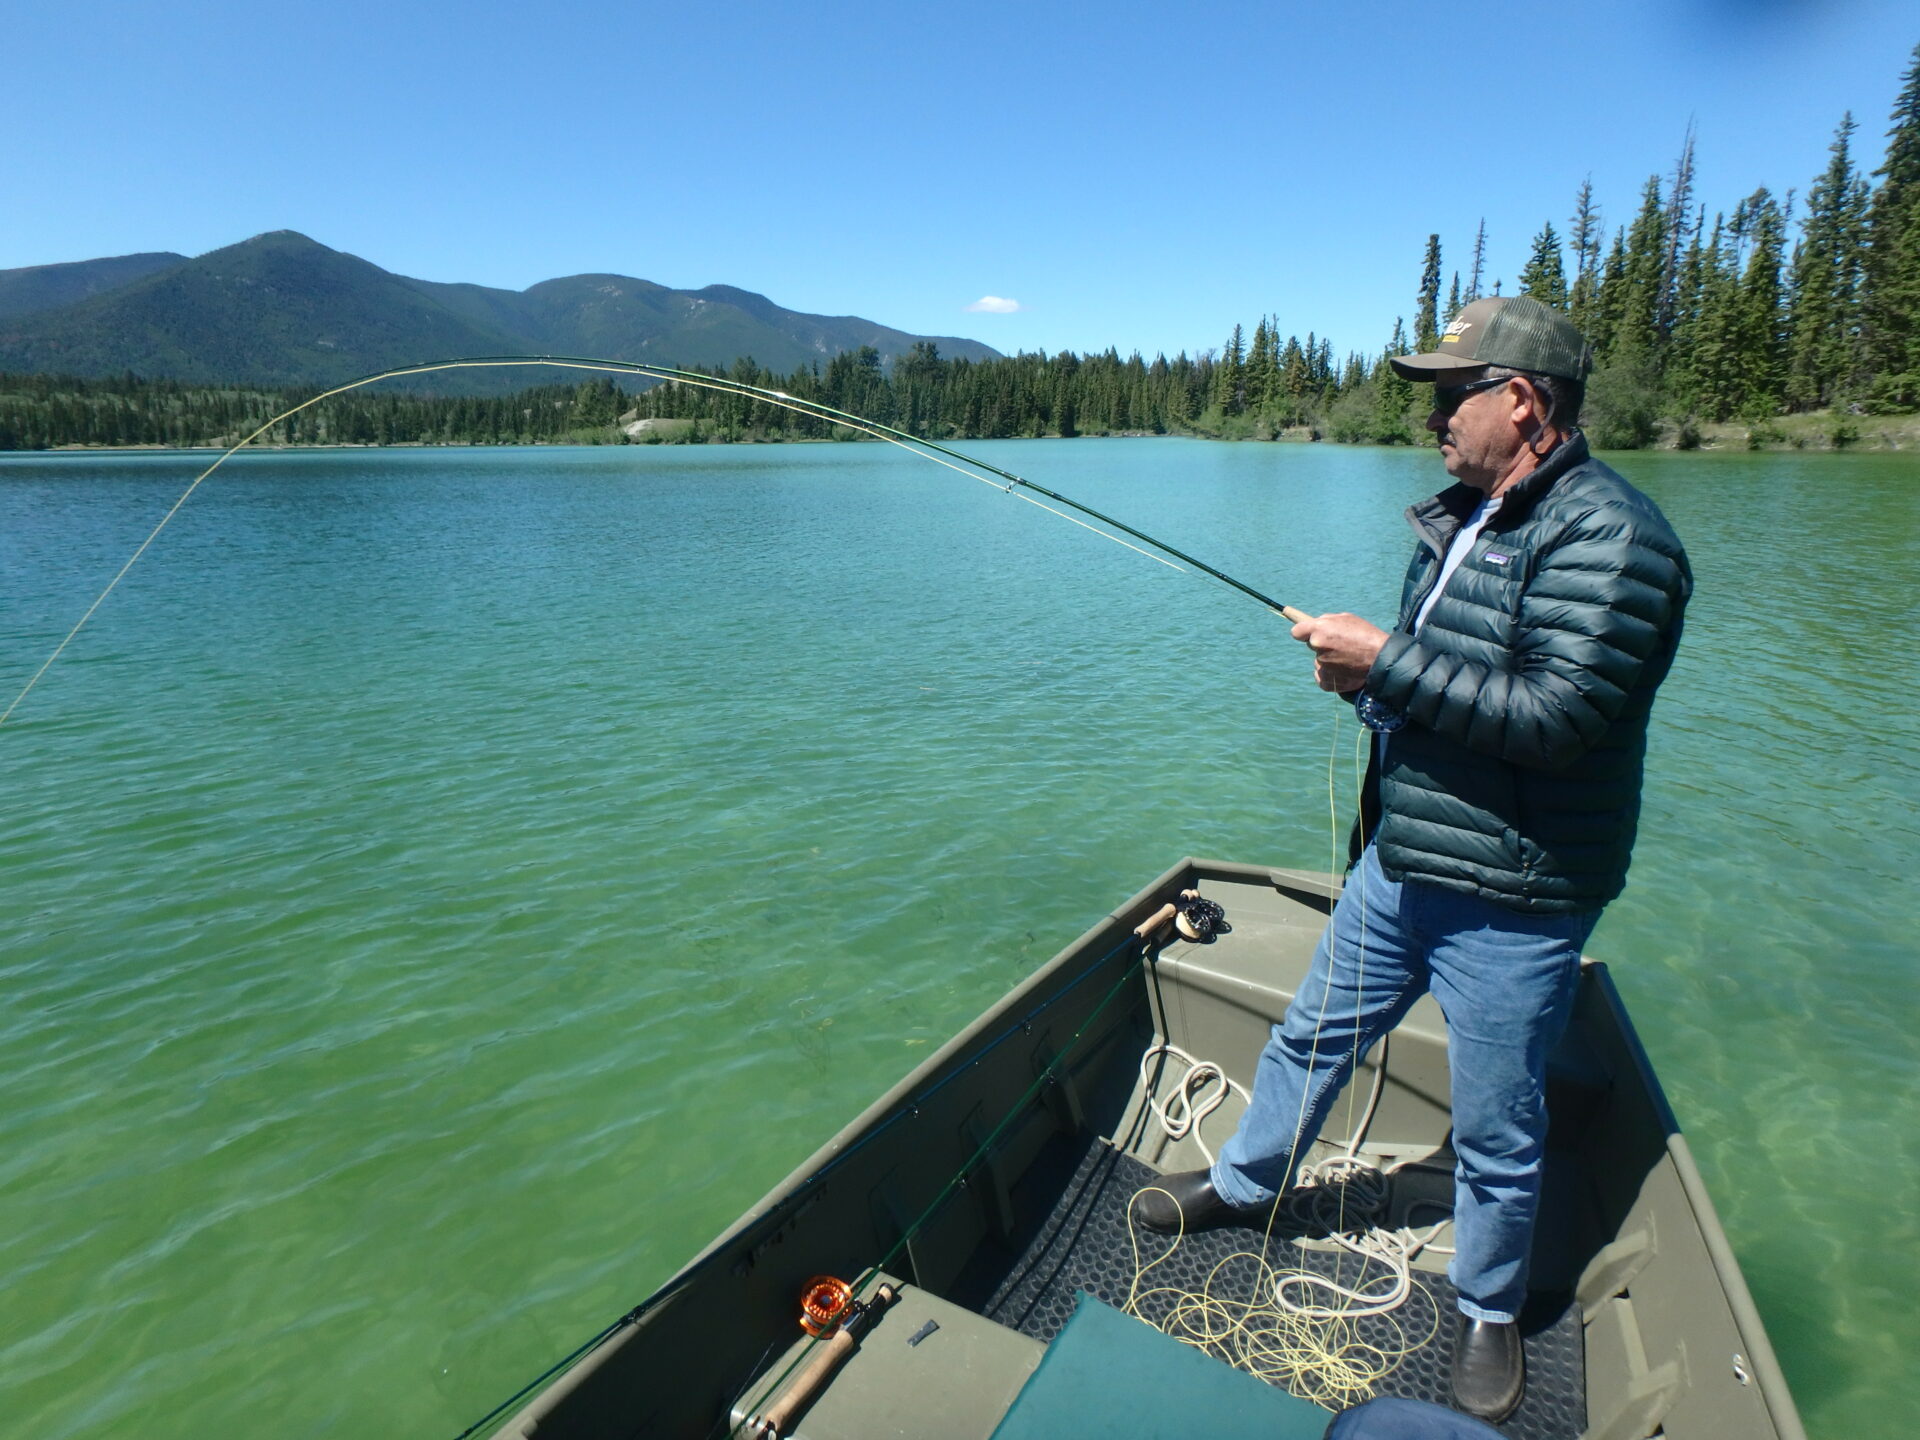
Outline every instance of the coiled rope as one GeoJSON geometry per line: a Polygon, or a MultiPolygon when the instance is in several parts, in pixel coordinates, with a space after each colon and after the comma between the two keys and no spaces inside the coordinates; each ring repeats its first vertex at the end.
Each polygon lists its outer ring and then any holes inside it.
{"type": "Polygon", "coordinates": [[[1225,1102],[1229,1093],[1236,1093],[1250,1103],[1251,1095],[1214,1062],[1201,1060],[1169,1042],[1150,1047],[1143,1055],[1140,1067],[1140,1081],[1148,1108],[1171,1140],[1178,1141],[1192,1135],[1210,1165],[1217,1159],[1201,1134],[1201,1126],[1207,1116],[1225,1102]],[[1169,1055],[1189,1067],[1164,1105],[1153,1097],[1151,1074],[1156,1060],[1169,1055]]]}
{"type": "MultiPolygon", "coordinates": [[[[1270,1204],[1260,1250],[1231,1253],[1213,1267],[1198,1290],[1147,1283],[1150,1273],[1170,1260],[1184,1239],[1183,1226],[1165,1251],[1144,1263],[1134,1204],[1151,1186],[1133,1196],[1127,1216],[1135,1272],[1124,1308],[1127,1313],[1295,1395],[1338,1412],[1375,1395],[1382,1380],[1437,1334],[1441,1316],[1429,1307],[1423,1321],[1403,1311],[1416,1292],[1412,1262],[1423,1250],[1451,1253],[1436,1240],[1451,1218],[1450,1207],[1429,1200],[1410,1207],[1445,1212],[1427,1227],[1388,1225],[1392,1176],[1406,1169],[1442,1169],[1411,1157],[1381,1167],[1359,1157],[1383,1092],[1388,1041],[1384,1036],[1365,1108],[1356,1121],[1351,1084],[1348,1099],[1349,1139],[1336,1155],[1312,1164],[1296,1163],[1293,1187],[1270,1204]],[[1270,1262],[1275,1227],[1284,1217],[1290,1230],[1323,1239],[1359,1260],[1361,1278],[1353,1285],[1303,1266],[1270,1262]]],[[[1210,1166],[1217,1159],[1200,1128],[1231,1092],[1251,1098],[1221,1067],[1169,1043],[1153,1047],[1142,1060],[1141,1077],[1146,1104],[1171,1140],[1192,1136],[1210,1166]],[[1164,1103],[1152,1093],[1152,1063],[1164,1055],[1187,1065],[1164,1103]]],[[[1343,715],[1337,711],[1327,780],[1331,873],[1338,874],[1339,816],[1336,781],[1343,715]]],[[[1357,996],[1364,993],[1366,946],[1365,870],[1360,871],[1360,952],[1354,957],[1357,996]]],[[[1370,733],[1362,729],[1355,744],[1356,776],[1363,786],[1370,733]]],[[[1310,1084],[1304,1086],[1290,1153],[1299,1154],[1310,1084]]],[[[1316,1024],[1306,1070],[1315,1073],[1320,1037],[1316,1024]]],[[[1358,1076],[1361,1057],[1357,1024],[1349,1076],[1358,1076]]]]}

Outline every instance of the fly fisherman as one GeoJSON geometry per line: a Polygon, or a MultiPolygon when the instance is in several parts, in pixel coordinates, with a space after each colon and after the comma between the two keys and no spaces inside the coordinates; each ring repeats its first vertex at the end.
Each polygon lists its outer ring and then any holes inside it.
{"type": "Polygon", "coordinates": [[[1252,1103],[1213,1168],[1164,1177],[1166,1193],[1144,1192],[1135,1213],[1159,1230],[1262,1219],[1316,1134],[1355,1061],[1429,990],[1447,1016],[1456,1179],[1454,1283],[1461,1313],[1451,1384],[1459,1408],[1496,1422],[1513,1412],[1525,1391],[1519,1326],[1547,1132],[1544,1062],[1569,1020],[1582,945],[1625,879],[1638,814],[1649,707],[1673,660],[1692,583],[1685,551],[1657,507],[1590,452],[1576,424],[1591,359],[1584,337],[1559,313],[1525,296],[1474,300],[1449,324],[1435,351],[1393,358],[1398,374],[1436,387],[1428,421],[1454,485],[1406,512],[1418,539],[1392,630],[1342,612],[1301,621],[1291,634],[1312,649],[1318,686],[1351,699],[1376,738],[1355,839],[1361,848],[1304,983],[1259,1059],[1252,1103]]]}

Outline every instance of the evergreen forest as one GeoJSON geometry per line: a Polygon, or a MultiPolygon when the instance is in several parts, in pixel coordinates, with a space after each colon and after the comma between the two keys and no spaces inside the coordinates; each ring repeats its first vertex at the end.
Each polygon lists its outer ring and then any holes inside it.
{"type": "MultiPolygon", "coordinates": [[[[1863,418],[1920,412],[1920,46],[1916,48],[1892,113],[1884,162],[1869,175],[1854,161],[1855,119],[1840,119],[1824,170],[1800,193],[1762,188],[1711,214],[1695,190],[1695,137],[1689,131],[1671,171],[1648,177],[1633,215],[1610,229],[1587,183],[1574,195],[1565,233],[1544,222],[1511,289],[1566,311],[1597,353],[1583,421],[1599,447],[1691,446],[1731,423],[1757,445],[1813,422],[1833,445],[1858,438],[1863,418]]],[[[936,439],[1165,433],[1395,444],[1425,442],[1422,395],[1387,366],[1387,356],[1430,348],[1459,307],[1506,284],[1485,276],[1486,232],[1482,223],[1465,265],[1447,271],[1438,234],[1427,240],[1411,309],[1378,351],[1336,354],[1330,338],[1288,334],[1277,316],[1236,327],[1218,352],[1145,360],[1138,354],[1029,353],[987,360],[949,359],[925,342],[887,367],[871,346],[778,375],[744,357],[720,373],[936,439]]],[[[852,433],[764,402],[668,382],[633,391],[604,378],[488,398],[367,389],[332,398],[279,425],[265,440],[287,444],[632,443],[819,439],[852,433]]],[[[0,450],[67,446],[227,446],[313,391],[197,385],[125,375],[109,378],[0,374],[0,450]]]]}

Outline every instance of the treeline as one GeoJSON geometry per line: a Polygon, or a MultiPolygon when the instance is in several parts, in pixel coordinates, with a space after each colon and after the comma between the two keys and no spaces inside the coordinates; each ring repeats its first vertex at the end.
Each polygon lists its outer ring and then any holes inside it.
{"type": "MultiPolygon", "coordinates": [[[[205,386],[126,375],[105,379],[36,374],[0,376],[0,450],[44,449],[62,445],[220,447],[236,444],[275,416],[312,398],[317,391],[205,386]]],[[[537,387],[505,397],[449,397],[368,390],[332,397],[276,425],[261,443],[317,445],[594,443],[612,439],[616,416],[631,400],[609,383],[537,387]]]]}
{"type": "MultiPolygon", "coordinates": [[[[1544,224],[1513,290],[1565,310],[1596,347],[1585,422],[1601,447],[1644,446],[1665,433],[1682,446],[1698,442],[1702,425],[1742,421],[1756,440],[1781,416],[1824,411],[1835,444],[1855,436],[1852,416],[1920,410],[1920,46],[1894,108],[1884,163],[1869,177],[1853,161],[1853,117],[1841,119],[1826,168],[1800,199],[1761,188],[1711,218],[1695,193],[1694,136],[1689,132],[1671,175],[1649,177],[1631,222],[1608,231],[1588,183],[1580,188],[1566,238],[1544,224]]],[[[1457,269],[1444,295],[1440,236],[1428,238],[1410,333],[1401,320],[1382,351],[1336,358],[1327,338],[1287,336],[1274,316],[1235,330],[1218,355],[1024,354],[982,362],[948,359],[925,343],[887,368],[871,346],[783,375],[743,358],[722,374],[932,438],[1184,433],[1251,438],[1293,435],[1372,443],[1424,443],[1422,393],[1388,367],[1387,356],[1434,347],[1447,320],[1483,291],[1487,237],[1482,223],[1464,279],[1457,269]]],[[[640,443],[832,438],[853,432],[752,398],[675,382],[631,390],[605,378],[489,398],[368,390],[333,397],[279,424],[265,440],[291,444],[640,443]]],[[[226,446],[316,392],[36,375],[0,377],[0,450],[77,445],[226,446]]]]}
{"type": "MultiPolygon", "coordinates": [[[[783,377],[761,371],[747,358],[725,372],[728,378],[770,388],[930,438],[978,438],[1177,433],[1191,430],[1216,388],[1214,357],[1143,360],[1137,353],[1122,359],[1115,350],[1081,356],[1071,352],[1026,354],[980,362],[944,359],[931,343],[921,342],[887,369],[871,346],[836,356],[822,369],[808,368],[783,377]]],[[[634,413],[641,418],[692,422],[716,438],[823,438],[836,432],[833,424],[788,413],[771,404],[678,383],[659,386],[637,397],[634,413]]]]}
{"type": "MultiPolygon", "coordinates": [[[[750,357],[711,372],[931,437],[983,437],[1180,432],[1192,429],[1216,388],[1214,357],[1143,360],[1137,355],[1028,354],[985,362],[946,359],[924,342],[888,369],[872,346],[838,355],[826,364],[783,374],[762,370],[750,357]]],[[[826,419],[801,415],[773,403],[672,382],[631,391],[609,378],[539,388],[504,397],[451,397],[370,389],[332,397],[276,425],[262,442],[302,445],[383,444],[635,443],[827,439],[855,433],[826,419]]],[[[312,397],[313,391],[199,386],[127,375],[105,380],[45,375],[0,375],[0,450],[76,445],[224,446],[238,441],[272,417],[312,397]]],[[[1330,348],[1321,346],[1313,373],[1329,363],[1330,348]]]]}

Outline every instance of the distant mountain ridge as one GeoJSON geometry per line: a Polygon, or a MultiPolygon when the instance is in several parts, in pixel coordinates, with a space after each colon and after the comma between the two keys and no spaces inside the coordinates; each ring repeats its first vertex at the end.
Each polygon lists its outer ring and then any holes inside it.
{"type": "Polygon", "coordinates": [[[929,340],[947,357],[984,360],[999,354],[976,340],[912,335],[857,317],[827,317],[788,311],[761,295],[721,284],[685,292],[621,274],[593,274],[551,279],[519,291],[406,278],[290,231],[276,231],[190,259],[164,252],[0,271],[0,372],[105,375],[131,371],[150,378],[294,385],[335,383],[388,368],[463,355],[568,354],[676,365],[725,366],[748,354],[762,367],[783,373],[869,344],[890,360],[929,340]]]}
{"type": "Polygon", "coordinates": [[[188,257],[170,252],[152,252],[69,263],[53,264],[0,271],[0,325],[11,317],[49,310],[72,304],[103,292],[118,289],[148,275],[186,262],[188,257]]]}

